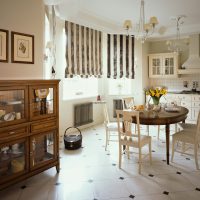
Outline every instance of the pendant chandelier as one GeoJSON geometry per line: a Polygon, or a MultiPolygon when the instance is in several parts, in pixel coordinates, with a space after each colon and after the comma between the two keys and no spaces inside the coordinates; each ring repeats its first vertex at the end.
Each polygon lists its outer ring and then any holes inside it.
{"type": "MultiPolygon", "coordinates": [[[[150,17],[149,21],[147,24],[145,21],[145,15],[144,4],[144,0],[141,0],[140,9],[140,15],[139,22],[135,27],[136,33],[135,38],[137,39],[141,39],[141,42],[144,43],[147,38],[154,33],[155,27],[158,23],[157,17],[154,16],[150,17]]],[[[132,25],[131,20],[125,20],[124,25],[125,30],[126,28],[127,34],[128,36],[129,34],[129,30],[132,29],[132,25]]]]}
{"type": "Polygon", "coordinates": [[[176,39],[172,40],[168,40],[166,43],[167,47],[168,45],[168,50],[173,52],[177,52],[177,53],[181,51],[181,46],[180,31],[180,26],[184,23],[183,19],[187,16],[183,15],[179,15],[175,17],[171,17],[171,20],[174,20],[176,23],[176,39]]]}

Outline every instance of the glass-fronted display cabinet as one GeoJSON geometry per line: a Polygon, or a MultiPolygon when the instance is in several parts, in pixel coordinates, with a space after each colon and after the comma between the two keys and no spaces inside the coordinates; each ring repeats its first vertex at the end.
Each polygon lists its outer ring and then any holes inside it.
{"type": "Polygon", "coordinates": [[[4,88],[1,90],[0,91],[0,127],[5,126],[5,124],[12,124],[19,123],[19,121],[26,121],[27,119],[27,107],[26,107],[28,102],[27,95],[27,88],[23,87],[25,88],[18,89],[20,88],[14,88],[8,89],[4,88]]]}
{"type": "Polygon", "coordinates": [[[49,162],[56,159],[56,150],[55,152],[56,146],[56,131],[51,131],[44,133],[35,135],[30,138],[30,148],[31,162],[30,167],[32,168],[36,168],[49,162]]]}
{"type": "Polygon", "coordinates": [[[152,78],[177,78],[178,76],[178,75],[179,55],[176,53],[162,53],[158,54],[149,54],[149,77],[152,78]]]}
{"type": "Polygon", "coordinates": [[[59,80],[52,80],[0,80],[0,190],[5,188],[10,185],[25,179],[41,172],[47,169],[55,166],[58,173],[59,171],[59,127],[58,115],[59,103],[59,80]]]}
{"type": "Polygon", "coordinates": [[[4,144],[0,144],[0,179],[7,179],[12,177],[26,172],[27,170],[28,163],[26,163],[27,158],[27,142],[24,138],[23,140],[17,140],[17,141],[4,144]]]}
{"type": "Polygon", "coordinates": [[[32,120],[46,117],[48,114],[48,116],[55,115],[56,107],[55,109],[56,103],[55,99],[56,93],[55,95],[55,90],[54,86],[49,85],[49,86],[41,88],[42,87],[31,87],[30,92],[30,98],[31,96],[30,102],[30,116],[32,120]]]}

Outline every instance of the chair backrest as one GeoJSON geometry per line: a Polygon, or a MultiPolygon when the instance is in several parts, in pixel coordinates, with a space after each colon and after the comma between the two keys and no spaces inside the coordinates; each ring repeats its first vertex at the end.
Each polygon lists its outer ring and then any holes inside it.
{"type": "Polygon", "coordinates": [[[106,103],[104,105],[103,103],[104,117],[104,123],[106,124],[110,123],[108,111],[106,103]]]}
{"type": "Polygon", "coordinates": [[[123,109],[129,109],[133,107],[134,105],[134,98],[132,97],[125,97],[127,98],[122,98],[122,101],[123,109]]]}
{"type": "Polygon", "coordinates": [[[197,130],[196,137],[198,138],[196,138],[199,142],[200,140],[200,109],[199,111],[197,121],[197,130]]]}
{"type": "Polygon", "coordinates": [[[140,126],[139,115],[139,111],[126,111],[118,110],[116,111],[117,115],[118,130],[119,134],[119,141],[123,139],[126,140],[131,136],[138,137],[138,143],[140,143],[140,126]],[[132,124],[133,118],[136,118],[136,122],[137,130],[136,132],[133,132],[133,127],[132,129],[133,122],[132,124]],[[123,123],[123,128],[120,127],[120,122],[121,118],[123,123]]]}

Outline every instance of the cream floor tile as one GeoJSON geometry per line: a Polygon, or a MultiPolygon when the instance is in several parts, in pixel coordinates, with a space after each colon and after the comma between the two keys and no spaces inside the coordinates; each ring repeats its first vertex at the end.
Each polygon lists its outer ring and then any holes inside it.
{"type": "Polygon", "coordinates": [[[108,199],[117,198],[128,197],[130,194],[124,183],[124,180],[111,180],[107,179],[109,180],[99,181],[95,181],[94,184],[94,195],[96,199],[108,199]]]}
{"type": "Polygon", "coordinates": [[[183,191],[191,190],[195,188],[194,187],[186,178],[181,175],[177,174],[169,174],[165,175],[158,175],[155,177],[155,181],[163,188],[163,190],[170,192],[183,191]]]}
{"type": "Polygon", "coordinates": [[[159,185],[159,184],[154,181],[154,179],[146,176],[138,175],[137,177],[131,178],[126,178],[125,181],[126,186],[131,194],[137,195],[152,194],[162,194],[163,190],[159,185]]]}
{"type": "Polygon", "coordinates": [[[199,200],[200,198],[200,192],[198,191],[186,191],[182,192],[170,193],[170,196],[171,200],[199,200]]]}

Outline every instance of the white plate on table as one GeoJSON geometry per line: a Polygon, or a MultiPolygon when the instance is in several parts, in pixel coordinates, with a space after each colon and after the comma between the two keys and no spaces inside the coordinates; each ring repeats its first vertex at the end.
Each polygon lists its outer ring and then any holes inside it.
{"type": "Polygon", "coordinates": [[[165,111],[170,112],[179,112],[180,110],[180,108],[178,107],[167,107],[166,106],[165,111]]]}

